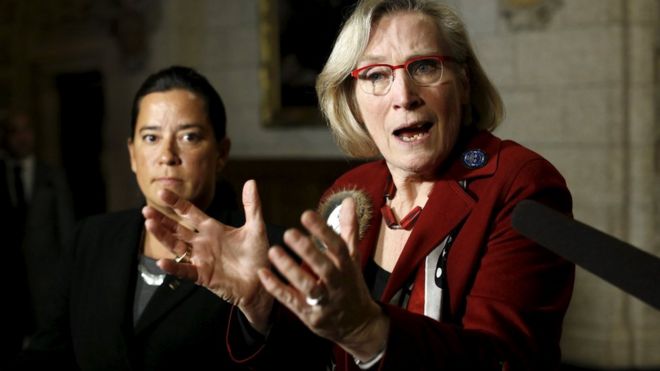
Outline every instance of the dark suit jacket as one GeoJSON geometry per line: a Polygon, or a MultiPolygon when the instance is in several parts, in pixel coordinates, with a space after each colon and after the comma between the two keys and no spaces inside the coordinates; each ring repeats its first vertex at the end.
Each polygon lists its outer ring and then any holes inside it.
{"type": "Polygon", "coordinates": [[[0,210],[3,216],[3,220],[0,224],[0,234],[2,238],[1,247],[7,261],[12,263],[7,264],[6,274],[12,279],[12,284],[6,286],[2,293],[2,301],[8,317],[13,319],[3,324],[0,336],[0,369],[21,350],[23,339],[28,332],[32,322],[31,307],[27,274],[22,245],[22,234],[23,222],[17,217],[17,213],[11,199],[7,183],[6,170],[6,164],[4,160],[0,160],[0,210]]]}
{"type": "MultiPolygon", "coordinates": [[[[239,368],[229,364],[226,353],[225,336],[229,305],[203,287],[169,276],[152,297],[135,327],[133,325],[133,306],[137,273],[137,261],[144,221],[139,209],[88,218],[79,225],[70,257],[64,264],[62,285],[55,300],[61,309],[53,313],[46,327],[35,336],[28,350],[19,360],[20,368],[34,367],[37,363],[51,367],[55,361],[62,362],[65,370],[75,362],[82,370],[173,370],[200,369],[207,364],[218,370],[239,368]]],[[[242,215],[226,211],[212,215],[228,224],[239,225],[243,223],[242,215]]],[[[270,238],[281,241],[281,233],[271,230],[270,238]]]]}
{"type": "MultiPolygon", "coordinates": [[[[12,359],[20,349],[24,336],[34,330],[33,326],[41,320],[50,303],[47,298],[56,274],[53,262],[57,261],[64,246],[70,238],[74,229],[74,216],[70,192],[62,172],[37,160],[34,164],[34,182],[24,221],[20,220],[10,197],[6,173],[7,162],[0,158],[0,209],[7,218],[0,225],[3,251],[7,260],[12,262],[6,273],[12,278],[12,284],[7,287],[4,293],[7,297],[5,309],[12,320],[3,329],[1,353],[9,355],[0,358],[4,360],[12,359]],[[11,345],[4,342],[11,342],[18,345],[11,345]]],[[[6,361],[0,361],[1,366],[6,361]]]]}
{"type": "Polygon", "coordinates": [[[71,242],[75,227],[74,207],[71,194],[63,172],[36,160],[35,165],[34,184],[26,218],[25,232],[23,242],[28,280],[35,319],[35,325],[39,326],[49,306],[48,296],[57,273],[54,269],[53,262],[58,260],[65,247],[71,242]]]}
{"type": "MultiPolygon", "coordinates": [[[[438,172],[436,182],[392,272],[379,302],[391,320],[385,355],[374,370],[556,370],[560,362],[559,343],[563,319],[572,293],[574,274],[574,265],[516,232],[511,225],[511,211],[523,198],[536,200],[567,214],[571,213],[571,198],[563,178],[550,163],[537,154],[511,141],[503,141],[484,131],[465,138],[457,144],[454,153],[438,172]],[[425,258],[457,227],[460,227],[448,255],[446,270],[448,293],[443,302],[443,316],[440,322],[425,315],[425,258]],[[472,149],[482,149],[488,161],[482,167],[470,168],[464,165],[461,154],[472,149]],[[403,308],[390,303],[397,293],[413,282],[409,303],[403,308]],[[463,181],[467,182],[466,188],[459,184],[463,181]]],[[[238,360],[263,369],[274,367],[301,370],[323,370],[328,361],[323,362],[331,345],[307,331],[290,313],[283,309],[264,346],[246,351],[232,320],[229,335],[232,355],[238,360]]],[[[381,226],[381,210],[389,172],[383,160],[362,165],[341,176],[325,195],[348,189],[363,190],[371,201],[371,215],[365,235],[359,243],[363,269],[373,256],[381,226]]],[[[334,347],[334,360],[338,370],[358,370],[351,357],[338,347],[334,347]]]]}

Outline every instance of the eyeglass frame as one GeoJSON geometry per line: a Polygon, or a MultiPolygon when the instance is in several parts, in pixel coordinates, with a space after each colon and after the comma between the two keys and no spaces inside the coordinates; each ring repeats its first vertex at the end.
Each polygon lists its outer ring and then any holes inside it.
{"type": "Polygon", "coordinates": [[[360,81],[359,73],[367,69],[377,67],[388,67],[392,72],[392,77],[387,89],[383,94],[379,94],[364,92],[377,96],[386,95],[391,88],[394,78],[394,71],[398,69],[404,69],[414,83],[419,86],[432,86],[430,85],[419,85],[412,77],[407,69],[409,65],[420,60],[431,59],[437,60],[440,62],[443,69],[440,79],[441,80],[444,73],[444,61],[453,62],[458,62],[453,56],[437,55],[427,55],[425,56],[419,56],[411,58],[399,65],[393,65],[382,63],[371,64],[352,70],[350,74],[356,81],[360,81]]]}

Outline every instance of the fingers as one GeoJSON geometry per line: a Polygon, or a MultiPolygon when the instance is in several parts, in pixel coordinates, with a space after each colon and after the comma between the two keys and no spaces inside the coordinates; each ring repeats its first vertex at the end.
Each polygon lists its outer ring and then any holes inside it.
{"type": "Polygon", "coordinates": [[[154,226],[158,226],[162,228],[166,231],[168,231],[172,233],[176,233],[176,228],[178,223],[165,215],[156,209],[149,206],[142,207],[142,213],[146,221],[150,220],[154,221],[154,226]]]}
{"type": "Polygon", "coordinates": [[[305,270],[279,246],[273,246],[268,253],[268,257],[275,267],[287,280],[290,284],[303,293],[307,293],[311,292],[317,281],[317,277],[305,270]]]}
{"type": "MultiPolygon", "coordinates": [[[[333,257],[327,255],[314,244],[311,238],[302,234],[301,232],[295,229],[288,229],[284,235],[284,241],[312,270],[316,275],[326,280],[332,280],[334,273],[335,260],[333,257]]],[[[271,255],[279,251],[271,248],[272,254],[269,250],[269,256],[273,262],[271,255]]],[[[281,267],[277,266],[278,269],[283,272],[281,267]]]]}
{"type": "Polygon", "coordinates": [[[180,240],[176,234],[177,225],[172,225],[168,222],[167,218],[163,217],[163,219],[151,218],[151,217],[145,220],[145,226],[147,230],[155,236],[157,240],[158,240],[171,250],[174,250],[180,240]]]}
{"type": "Polygon", "coordinates": [[[329,255],[337,265],[341,265],[345,259],[350,258],[349,253],[342,238],[335,233],[325,222],[318,213],[311,211],[305,211],[301,217],[301,223],[311,234],[322,242],[327,248],[330,253],[329,255]]]}
{"type": "Polygon", "coordinates": [[[342,203],[340,221],[341,236],[337,235],[316,212],[307,211],[301,215],[301,222],[313,236],[323,243],[327,248],[326,252],[320,251],[310,239],[294,229],[285,232],[284,239],[288,246],[306,262],[312,270],[328,284],[332,285],[338,273],[357,258],[358,230],[357,219],[355,209],[355,201],[351,198],[346,198],[342,203]]]}
{"type": "Polygon", "coordinates": [[[187,200],[179,196],[175,193],[167,189],[163,189],[158,192],[160,199],[174,211],[174,214],[156,204],[150,205],[151,206],[158,209],[162,213],[175,220],[180,224],[192,231],[197,233],[197,226],[209,217],[187,200]]]}
{"type": "Polygon", "coordinates": [[[175,221],[164,215],[155,209],[150,207],[144,207],[142,211],[145,218],[145,228],[158,240],[176,256],[175,262],[179,263],[182,262],[187,263],[191,261],[192,255],[192,247],[191,242],[195,235],[195,233],[186,228],[181,226],[175,221]]]}
{"type": "Polygon", "coordinates": [[[242,198],[246,220],[246,224],[258,224],[262,226],[264,224],[263,220],[262,207],[260,199],[258,192],[257,185],[255,180],[248,180],[244,185],[243,189],[242,198]]]}
{"type": "Polygon", "coordinates": [[[158,210],[150,206],[147,206],[142,209],[142,212],[145,217],[145,225],[148,230],[153,233],[156,238],[167,246],[171,250],[175,250],[177,239],[189,243],[195,236],[196,232],[191,231],[189,228],[184,227],[178,222],[172,219],[158,210]]]}
{"type": "Polygon", "coordinates": [[[305,308],[304,299],[300,292],[293,287],[282,282],[273,272],[268,269],[262,268],[257,271],[260,280],[262,285],[265,289],[268,292],[277,300],[289,308],[293,313],[299,313],[305,308]]]}

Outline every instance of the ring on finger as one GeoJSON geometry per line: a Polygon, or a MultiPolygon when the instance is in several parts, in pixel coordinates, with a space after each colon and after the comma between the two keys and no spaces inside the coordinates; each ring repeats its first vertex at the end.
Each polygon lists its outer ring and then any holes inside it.
{"type": "Polygon", "coordinates": [[[190,247],[191,246],[188,246],[183,254],[179,256],[175,256],[175,262],[177,263],[184,262],[188,262],[190,259],[189,255],[190,256],[192,255],[192,251],[190,247]]]}
{"type": "Polygon", "coordinates": [[[310,306],[318,306],[322,305],[326,297],[327,290],[324,284],[319,280],[310,291],[306,296],[305,301],[310,306]]]}

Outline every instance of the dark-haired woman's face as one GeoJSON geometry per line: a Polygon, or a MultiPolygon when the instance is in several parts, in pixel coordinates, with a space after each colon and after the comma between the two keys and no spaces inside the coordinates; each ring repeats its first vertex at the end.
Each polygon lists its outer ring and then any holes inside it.
{"type": "Polygon", "coordinates": [[[205,108],[205,102],[197,95],[186,90],[175,89],[170,91],[150,93],[142,98],[132,140],[128,144],[132,170],[135,174],[140,188],[148,204],[162,205],[157,194],[160,189],[168,189],[189,200],[202,209],[207,207],[213,198],[217,174],[226,160],[229,147],[227,138],[217,142],[205,108]]]}

